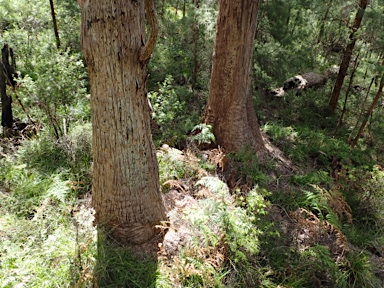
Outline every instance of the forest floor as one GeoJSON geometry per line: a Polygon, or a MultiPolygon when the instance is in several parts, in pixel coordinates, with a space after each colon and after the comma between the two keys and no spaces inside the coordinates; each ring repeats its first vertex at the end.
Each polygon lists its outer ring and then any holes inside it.
{"type": "MultiPolygon", "coordinates": [[[[224,153],[223,149],[200,150],[193,143],[183,151],[164,144],[157,152],[163,194],[169,220],[157,226],[159,233],[150,243],[133,248],[141,261],[147,256],[156,260],[158,277],[167,282],[157,287],[191,287],[197,283],[205,283],[202,287],[213,287],[215,282],[222,283],[218,287],[287,287],[332,287],[344,274],[349,284],[344,287],[384,287],[384,244],[380,237],[357,236],[363,240],[350,239],[355,221],[352,209],[342,194],[341,178],[346,176],[338,167],[328,166],[319,167],[318,158],[324,156],[322,152],[309,155],[304,165],[296,165],[270,140],[271,136],[264,134],[267,152],[261,155],[255,155],[243,151],[240,157],[224,153]],[[267,280],[277,285],[259,286],[267,280]],[[312,180],[313,174],[321,179],[312,180]]],[[[49,176],[51,182],[42,188],[33,184],[43,180],[33,178],[36,171],[27,165],[11,159],[19,156],[20,139],[1,138],[1,157],[11,161],[2,163],[0,194],[2,200],[0,222],[0,264],[4,268],[0,280],[4,287],[28,287],[39,274],[32,263],[48,263],[40,284],[45,282],[46,274],[53,273],[51,267],[65,267],[65,259],[74,259],[68,269],[72,271],[71,282],[77,287],[87,287],[101,277],[99,270],[107,271],[100,260],[96,260],[96,232],[92,222],[91,192],[85,193],[73,201],[60,203],[59,199],[64,199],[57,190],[57,178],[49,176]],[[51,192],[48,196],[39,194],[44,189],[51,192]],[[73,268],[78,272],[78,278],[73,279],[73,268]],[[60,230],[68,226],[70,230],[60,230]]],[[[376,232],[372,228],[368,233],[376,232]]]]}
{"type": "MultiPolygon", "coordinates": [[[[193,224],[185,215],[185,211],[191,210],[204,212],[204,201],[209,198],[219,202],[224,198],[218,198],[215,190],[218,184],[224,192],[224,197],[229,205],[237,205],[232,191],[241,191],[244,195],[254,188],[247,183],[238,172],[239,164],[231,160],[219,149],[204,151],[181,151],[164,144],[159,153],[165,154],[175,161],[182,161],[188,169],[197,169],[197,178],[191,179],[170,180],[166,182],[167,190],[164,197],[168,212],[169,222],[164,228],[165,236],[162,243],[160,243],[159,259],[166,260],[168,266],[174,265],[175,258],[185,247],[192,246],[198,235],[199,241],[199,250],[208,263],[214,263],[214,267],[222,267],[226,261],[228,250],[224,241],[216,247],[207,248],[207,244],[204,240],[204,233],[197,235],[193,224]],[[199,168],[196,163],[202,155],[218,168],[213,173],[199,168]],[[212,186],[200,186],[195,184],[205,179],[217,183],[212,186]]],[[[376,251],[367,251],[365,247],[358,247],[350,243],[340,228],[325,219],[320,219],[319,214],[302,207],[291,211],[279,204],[269,203],[267,210],[266,220],[270,222],[279,233],[281,240],[277,244],[287,246],[282,250],[294,250],[303,252],[318,245],[326,247],[335,263],[342,263],[346,261],[346,254],[352,251],[356,253],[368,253],[369,261],[374,268],[373,273],[381,282],[384,288],[384,246],[372,248],[376,251]]],[[[264,168],[268,165],[267,172],[270,179],[267,187],[268,191],[273,194],[279,193],[281,197],[293,198],[298,191],[298,187],[289,180],[294,175],[303,175],[307,172],[293,165],[289,160],[285,158],[283,152],[272,144],[264,134],[268,152],[264,157],[264,168]]],[[[340,218],[347,222],[352,223],[352,211],[341,195],[335,190],[331,200],[334,209],[340,218]]],[[[323,280],[319,278],[311,280],[318,283],[319,287],[327,287],[321,284],[323,280]]],[[[219,226],[212,229],[219,231],[219,226]]]]}

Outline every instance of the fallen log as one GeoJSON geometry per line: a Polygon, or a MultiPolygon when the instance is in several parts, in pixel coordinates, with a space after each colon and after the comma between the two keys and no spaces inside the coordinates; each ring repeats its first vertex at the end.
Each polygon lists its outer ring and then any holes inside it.
{"type": "Polygon", "coordinates": [[[285,96],[286,92],[290,90],[304,90],[310,88],[314,88],[319,87],[325,85],[328,79],[332,78],[337,75],[338,69],[337,67],[332,67],[321,74],[313,72],[309,72],[294,76],[286,80],[281,87],[270,90],[270,94],[277,97],[281,97],[285,96]]]}

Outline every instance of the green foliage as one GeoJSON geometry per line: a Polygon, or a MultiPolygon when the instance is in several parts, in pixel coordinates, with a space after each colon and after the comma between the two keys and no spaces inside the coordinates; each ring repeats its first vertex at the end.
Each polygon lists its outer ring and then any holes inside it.
{"type": "Polygon", "coordinates": [[[351,252],[347,254],[347,259],[346,266],[348,278],[349,286],[347,286],[353,288],[362,287],[377,288],[382,287],[382,283],[374,276],[373,272],[373,268],[366,254],[361,252],[359,253],[355,252],[351,252]]]}
{"type": "MultiPolygon", "coordinates": [[[[70,125],[79,120],[90,120],[89,98],[87,94],[86,70],[79,53],[79,9],[77,4],[73,5],[67,4],[62,1],[55,2],[55,6],[62,46],[61,50],[57,50],[52,25],[50,6],[48,2],[36,1],[31,5],[29,1],[20,0],[16,1],[4,0],[0,9],[0,22],[5,23],[1,30],[1,46],[6,43],[13,49],[16,60],[16,67],[18,72],[17,83],[17,96],[25,106],[32,119],[40,125],[50,129],[57,139],[63,136],[70,125]],[[3,3],[6,8],[3,12],[3,3]]],[[[24,111],[17,106],[13,105],[14,115],[26,123],[27,119],[24,111]]]]}
{"type": "Polygon", "coordinates": [[[357,225],[365,229],[376,229],[382,227],[384,216],[384,198],[382,192],[384,189],[384,174],[381,167],[375,166],[371,169],[364,167],[357,169],[350,169],[349,174],[342,180],[345,184],[344,189],[344,194],[348,203],[351,207],[353,212],[353,216],[357,225]]]}
{"type": "Polygon", "coordinates": [[[213,129],[212,125],[208,125],[203,123],[201,123],[197,125],[192,129],[192,133],[196,131],[197,133],[192,136],[191,140],[193,141],[197,141],[199,145],[202,144],[210,144],[213,142],[215,142],[215,137],[213,133],[213,129]]]}
{"type": "Polygon", "coordinates": [[[347,275],[340,268],[331,255],[327,246],[317,245],[316,246],[310,247],[301,254],[300,258],[303,262],[301,268],[310,267],[307,271],[303,271],[303,274],[300,276],[307,276],[307,285],[322,285],[319,287],[348,287],[347,282],[347,275]]]}
{"type": "Polygon", "coordinates": [[[270,2],[263,2],[260,6],[259,30],[257,34],[254,53],[254,71],[256,86],[263,88],[267,88],[275,85],[275,83],[280,83],[291,77],[300,71],[315,66],[316,61],[315,46],[315,36],[313,24],[316,20],[312,18],[310,11],[301,1],[299,5],[294,2],[279,1],[270,2]]]}
{"type": "Polygon", "coordinates": [[[2,202],[2,206],[18,216],[24,218],[33,217],[35,208],[41,204],[46,196],[46,192],[49,188],[52,182],[52,179],[42,177],[38,174],[27,170],[27,166],[19,163],[15,166],[14,159],[2,159],[1,164],[1,172],[2,186],[12,192],[12,197],[6,197],[2,202]]]}
{"type": "Polygon", "coordinates": [[[180,143],[186,136],[187,132],[192,130],[193,124],[197,122],[197,114],[188,115],[184,112],[187,110],[187,103],[192,96],[191,91],[187,88],[181,86],[175,85],[172,76],[169,75],[159,86],[157,91],[150,92],[148,94],[152,104],[153,112],[152,116],[159,127],[159,133],[154,135],[154,139],[157,144],[167,143],[172,146],[180,143]]]}
{"type": "Polygon", "coordinates": [[[42,135],[41,137],[25,141],[18,151],[17,150],[17,155],[21,161],[30,167],[37,170],[42,174],[47,174],[59,172],[64,172],[68,166],[66,162],[66,153],[50,135],[42,135]]]}
{"type": "Polygon", "coordinates": [[[306,174],[302,175],[293,175],[291,179],[293,183],[300,185],[314,184],[319,185],[328,185],[330,184],[332,180],[328,172],[326,171],[313,171],[315,172],[310,172],[306,174]]]}
{"type": "Polygon", "coordinates": [[[95,267],[95,281],[98,287],[133,287],[137,288],[152,287],[156,287],[155,282],[157,275],[157,263],[153,260],[149,259],[143,260],[139,260],[132,250],[126,247],[122,247],[115,244],[110,241],[105,239],[103,235],[99,235],[97,257],[96,259],[97,263],[95,267]]]}
{"type": "Polygon", "coordinates": [[[237,173],[248,183],[252,185],[264,183],[268,180],[268,176],[262,169],[257,156],[254,151],[255,150],[245,147],[239,152],[233,153],[228,154],[230,158],[239,164],[237,173]]]}
{"type": "Polygon", "coordinates": [[[172,75],[178,85],[191,85],[196,89],[207,89],[209,81],[210,74],[212,50],[217,12],[217,1],[213,0],[206,0],[198,3],[194,2],[183,2],[184,7],[180,7],[180,3],[172,1],[164,1],[158,4],[159,8],[160,36],[152,59],[149,65],[150,75],[152,76],[148,83],[151,91],[156,84],[165,80],[168,75],[172,75]]]}
{"type": "Polygon", "coordinates": [[[64,181],[60,179],[59,175],[55,175],[50,186],[47,191],[47,196],[51,198],[53,198],[60,201],[61,202],[65,202],[65,200],[68,196],[70,189],[68,181],[64,181]]]}
{"type": "Polygon", "coordinates": [[[260,217],[266,213],[266,208],[268,204],[260,193],[260,189],[256,187],[243,199],[240,206],[229,193],[228,187],[216,177],[202,177],[195,185],[209,190],[212,196],[208,198],[202,199],[184,211],[183,221],[187,221],[190,228],[193,241],[184,247],[179,254],[172,258],[173,265],[168,278],[178,279],[176,283],[160,285],[159,287],[171,287],[180,283],[181,287],[245,287],[251,283],[259,283],[263,282],[263,286],[256,287],[274,287],[264,274],[248,262],[256,256],[259,250],[259,237],[262,232],[259,228],[260,217]]]}
{"type": "Polygon", "coordinates": [[[246,261],[247,255],[257,254],[259,250],[259,243],[258,236],[262,233],[257,227],[260,215],[266,214],[265,209],[267,205],[264,198],[259,192],[257,187],[250,191],[244,201],[242,206],[235,206],[229,194],[226,185],[217,178],[205,177],[195,183],[197,185],[204,186],[214,193],[216,197],[211,199],[207,199],[200,202],[199,206],[194,209],[199,209],[199,213],[192,208],[188,213],[192,224],[196,227],[196,231],[202,231],[205,245],[214,247],[218,245],[223,234],[224,238],[224,242],[228,247],[232,255],[230,257],[232,261],[236,262],[246,261]]]}
{"type": "Polygon", "coordinates": [[[342,139],[334,137],[332,134],[322,129],[312,129],[304,125],[291,126],[287,127],[283,125],[275,123],[268,123],[263,127],[270,136],[272,140],[277,146],[282,148],[285,153],[293,160],[301,164],[310,163],[309,160],[322,165],[327,169],[331,169],[330,165],[333,158],[339,159],[340,162],[347,165],[353,163],[360,165],[365,163],[371,165],[369,157],[366,152],[353,149],[342,139]]]}
{"type": "Polygon", "coordinates": [[[157,153],[157,157],[159,165],[160,184],[162,185],[168,180],[179,180],[188,178],[192,178],[196,176],[197,168],[196,164],[188,165],[188,159],[183,155],[181,151],[173,148],[168,148],[165,152],[161,151],[157,153]]]}
{"type": "Polygon", "coordinates": [[[68,201],[67,196],[69,192],[67,181],[63,181],[59,175],[46,176],[43,178],[36,172],[23,165],[3,159],[1,163],[2,178],[6,177],[7,181],[2,184],[0,193],[1,201],[0,233],[2,237],[0,244],[1,257],[0,268],[0,286],[5,287],[13,287],[17,285],[22,285],[28,287],[50,287],[54,286],[67,287],[72,287],[82,282],[86,288],[90,283],[90,276],[91,268],[94,264],[95,244],[93,223],[93,214],[90,210],[83,207],[71,218],[67,216],[72,208],[73,201],[68,201]],[[13,193],[3,193],[4,187],[8,189],[13,193]]]}
{"type": "MultiPolygon", "coordinates": [[[[66,145],[57,142],[48,135],[43,135],[38,139],[33,139],[24,141],[21,146],[13,157],[5,158],[1,160],[1,166],[0,179],[3,179],[2,186],[12,191],[12,197],[6,198],[10,201],[5,201],[6,207],[18,215],[24,217],[29,217],[40,203],[44,200],[51,197],[63,203],[67,200],[71,200],[74,195],[88,192],[90,185],[90,169],[91,162],[90,137],[85,140],[83,132],[75,133],[76,129],[74,129],[74,133],[67,139],[66,145]]],[[[82,127],[77,130],[82,131],[82,127]]]]}
{"type": "Polygon", "coordinates": [[[18,92],[25,105],[37,107],[38,109],[31,110],[32,118],[39,119],[44,123],[48,123],[50,128],[56,137],[59,138],[63,136],[70,125],[80,120],[90,120],[89,97],[87,97],[85,68],[78,55],[71,54],[67,52],[63,52],[59,54],[55,51],[46,50],[40,52],[41,54],[35,56],[37,59],[32,70],[26,71],[27,75],[18,81],[22,88],[18,92]]]}
{"type": "Polygon", "coordinates": [[[58,0],[54,2],[56,15],[58,26],[61,45],[62,49],[65,50],[69,49],[77,53],[81,51],[80,44],[80,8],[77,2],[71,1],[62,0],[58,0]]]}
{"type": "Polygon", "coordinates": [[[342,196],[325,189],[321,188],[316,185],[312,185],[312,191],[304,190],[304,198],[301,205],[314,213],[321,221],[326,220],[331,224],[336,227],[341,228],[342,219],[343,220],[351,221],[350,208],[346,203],[342,196]],[[345,219],[342,218],[343,215],[345,219]]]}
{"type": "MultiPolygon", "coordinates": [[[[256,109],[270,138],[303,172],[285,178],[281,174],[268,176],[273,166],[259,160],[251,149],[230,156],[234,161],[235,172],[249,185],[260,184],[249,193],[229,191],[225,184],[213,177],[200,179],[196,185],[205,187],[213,193],[208,199],[198,199],[199,204],[185,214],[194,224],[196,238],[193,247],[173,257],[182,261],[174,266],[184,287],[382,287],[376,277],[369,250],[381,251],[384,246],[383,229],[384,210],[383,137],[383,110],[380,105],[369,117],[367,128],[355,149],[348,147],[347,138],[355,135],[357,127],[377,90],[377,80],[382,68],[378,61],[383,45],[383,4],[372,0],[365,14],[352,58],[357,67],[350,66],[341,95],[340,109],[349,85],[365,87],[361,92],[353,90],[349,92],[343,121],[337,126],[340,110],[333,114],[329,113],[328,102],[334,79],[318,89],[288,94],[285,98],[273,99],[265,95],[264,89],[278,87],[288,78],[303,72],[324,70],[340,62],[342,54],[331,49],[346,46],[357,7],[354,1],[279,1],[261,2],[254,53],[253,82],[257,90],[256,109]],[[299,208],[304,208],[339,228],[354,246],[345,258],[337,259],[323,246],[316,243],[302,250],[296,249],[287,223],[290,213],[299,208]],[[268,205],[264,198],[268,198],[282,212],[267,221],[263,218],[268,205]],[[334,176],[333,160],[342,165],[334,176]],[[352,222],[342,217],[352,212],[352,222]],[[266,194],[263,186],[273,189],[273,193],[266,194]]],[[[100,287],[175,287],[175,280],[162,272],[160,263],[137,260],[131,251],[107,242],[100,236],[99,247],[96,247],[96,232],[92,224],[94,211],[79,203],[87,203],[82,197],[91,190],[91,132],[88,87],[86,69],[81,57],[79,36],[80,12],[76,1],[54,0],[62,48],[56,48],[48,1],[2,0],[0,7],[0,44],[8,43],[15,53],[19,72],[17,94],[31,116],[41,129],[34,139],[13,139],[18,146],[12,152],[1,146],[0,173],[0,287],[90,287],[97,282],[100,287]]],[[[153,117],[158,126],[153,135],[157,145],[182,146],[189,131],[201,131],[191,138],[200,144],[214,141],[211,127],[198,123],[207,95],[218,4],[217,0],[189,1],[164,0],[156,2],[160,18],[160,33],[156,50],[149,64],[149,96],[153,106],[153,117]]],[[[217,167],[208,160],[189,158],[178,150],[158,153],[161,184],[173,180],[191,183],[199,179],[199,167],[217,167]]],[[[14,98],[14,113],[21,121],[28,122],[25,113],[17,103],[14,92],[9,92],[14,98]]]]}
{"type": "Polygon", "coordinates": [[[91,154],[91,128],[90,124],[80,125],[73,127],[68,135],[60,141],[56,141],[52,136],[45,134],[40,135],[40,138],[28,140],[24,142],[17,152],[17,156],[21,162],[26,164],[28,168],[33,169],[44,175],[53,173],[57,173],[70,177],[74,185],[79,193],[89,191],[92,155],[91,154]]]}

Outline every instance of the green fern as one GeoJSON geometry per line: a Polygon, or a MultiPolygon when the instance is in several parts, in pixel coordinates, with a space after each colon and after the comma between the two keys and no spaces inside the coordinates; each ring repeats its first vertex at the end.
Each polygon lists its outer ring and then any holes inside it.
{"type": "Polygon", "coordinates": [[[315,190],[317,192],[308,191],[304,190],[305,198],[303,204],[312,211],[316,213],[320,220],[326,220],[333,225],[340,228],[340,220],[338,216],[335,212],[331,207],[329,203],[329,199],[327,198],[327,194],[329,197],[329,192],[326,190],[319,187],[315,185],[311,185],[315,190]]]}
{"type": "Polygon", "coordinates": [[[49,187],[47,191],[47,196],[49,197],[56,198],[54,199],[61,201],[59,202],[64,202],[66,198],[70,191],[70,187],[68,185],[68,181],[64,181],[60,179],[59,175],[55,175],[52,180],[52,184],[49,187]]]}
{"type": "Polygon", "coordinates": [[[202,144],[210,144],[215,142],[215,137],[213,133],[213,129],[212,125],[204,124],[205,123],[201,123],[197,125],[192,129],[192,132],[199,131],[196,135],[192,136],[191,140],[193,141],[197,141],[199,145],[202,144]]]}

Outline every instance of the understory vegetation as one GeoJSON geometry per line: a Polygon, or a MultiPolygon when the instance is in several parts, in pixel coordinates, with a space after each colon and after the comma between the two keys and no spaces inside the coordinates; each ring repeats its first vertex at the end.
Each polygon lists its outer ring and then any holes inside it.
{"type": "Polygon", "coordinates": [[[329,112],[328,101],[335,79],[315,89],[288,92],[284,97],[273,97],[269,92],[294,75],[310,71],[321,73],[341,61],[342,52],[337,52],[337,45],[345,46],[349,35],[348,25],[356,12],[355,1],[264,1],[260,8],[253,67],[254,105],[261,128],[276,153],[291,163],[283,166],[280,157],[259,157],[249,150],[228,154],[219,147],[210,148],[215,141],[211,126],[199,123],[207,97],[218,1],[156,1],[160,24],[158,45],[149,65],[149,97],[152,104],[152,133],[157,151],[161,186],[170,221],[159,224],[158,251],[150,251],[144,246],[137,248],[122,247],[97,235],[91,201],[92,147],[88,79],[80,48],[79,30],[80,16],[76,1],[56,0],[55,6],[61,44],[57,49],[48,1],[4,0],[0,7],[0,45],[8,44],[15,51],[18,76],[16,89],[6,88],[12,97],[15,122],[26,124],[9,136],[3,129],[0,139],[0,287],[281,287],[369,287],[384,287],[384,114],[382,102],[370,114],[366,112],[376,94],[382,73],[384,4],[371,0],[353,56],[354,62],[350,67],[336,113],[329,112]],[[367,125],[355,145],[350,145],[365,118],[367,125]]]}

